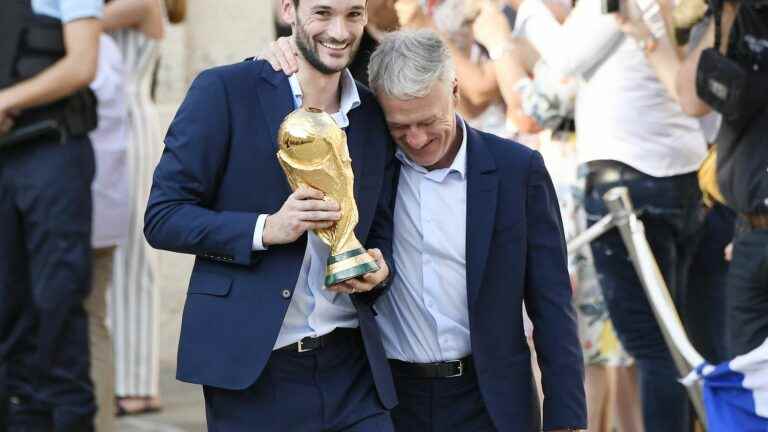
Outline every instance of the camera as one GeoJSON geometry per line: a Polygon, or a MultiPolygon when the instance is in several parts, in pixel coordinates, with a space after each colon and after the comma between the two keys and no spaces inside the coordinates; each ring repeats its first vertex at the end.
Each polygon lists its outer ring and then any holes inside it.
{"type": "MultiPolygon", "coordinates": [[[[700,58],[696,75],[696,90],[699,97],[716,111],[722,114],[724,118],[733,121],[738,120],[746,122],[758,111],[764,109],[768,103],[768,74],[757,67],[752,68],[736,61],[720,53],[721,35],[720,25],[716,25],[714,47],[708,48],[703,51],[700,58]]],[[[720,0],[712,0],[710,7],[716,20],[720,20],[723,4],[720,0]]],[[[755,7],[754,5],[766,4],[766,0],[743,0],[742,7],[755,7]]]]}

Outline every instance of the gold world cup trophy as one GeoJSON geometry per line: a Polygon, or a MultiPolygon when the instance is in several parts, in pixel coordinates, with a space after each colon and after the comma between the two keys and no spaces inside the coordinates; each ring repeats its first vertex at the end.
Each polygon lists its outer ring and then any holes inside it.
{"type": "Polygon", "coordinates": [[[283,169],[290,185],[294,191],[303,185],[322,191],[326,197],[334,200],[340,205],[341,217],[331,228],[313,230],[318,237],[330,247],[330,255],[327,261],[325,280],[325,287],[368,273],[379,270],[379,266],[363,247],[354,234],[354,229],[358,222],[358,212],[354,196],[354,177],[345,133],[335,122],[330,115],[316,108],[301,108],[287,115],[279,128],[277,158],[283,169]]]}

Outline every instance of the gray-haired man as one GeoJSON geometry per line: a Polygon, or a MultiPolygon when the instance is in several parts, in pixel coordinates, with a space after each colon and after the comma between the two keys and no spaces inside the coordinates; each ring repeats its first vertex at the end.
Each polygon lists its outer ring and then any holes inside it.
{"type": "Polygon", "coordinates": [[[574,430],[586,427],[582,361],[570,299],[570,289],[560,215],[551,181],[540,154],[516,143],[472,129],[455,112],[458,99],[457,79],[446,46],[434,32],[424,30],[393,33],[386,37],[370,59],[369,82],[382,107],[401,162],[394,213],[394,276],[389,293],[375,304],[387,354],[391,362],[400,403],[392,412],[397,430],[508,431],[536,431],[541,429],[539,408],[521,316],[523,300],[535,325],[534,338],[541,366],[545,398],[543,430],[574,430]]]}

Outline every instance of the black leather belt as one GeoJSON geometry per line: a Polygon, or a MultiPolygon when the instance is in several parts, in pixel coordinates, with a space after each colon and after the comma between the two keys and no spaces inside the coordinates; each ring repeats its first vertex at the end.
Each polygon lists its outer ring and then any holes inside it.
{"type": "Polygon", "coordinates": [[[597,186],[605,184],[636,180],[651,177],[625,164],[617,161],[609,160],[599,160],[587,162],[588,173],[586,179],[587,186],[597,186]]]}
{"type": "Polygon", "coordinates": [[[398,376],[414,378],[446,378],[459,377],[474,370],[472,357],[469,356],[459,360],[456,360],[432,363],[411,363],[393,359],[389,360],[394,375],[398,376]]]}
{"type": "Polygon", "coordinates": [[[349,341],[362,338],[358,328],[338,328],[330,333],[317,337],[306,337],[295,343],[277,349],[277,351],[298,352],[300,353],[314,350],[329,346],[343,341],[348,343],[349,341]]]}

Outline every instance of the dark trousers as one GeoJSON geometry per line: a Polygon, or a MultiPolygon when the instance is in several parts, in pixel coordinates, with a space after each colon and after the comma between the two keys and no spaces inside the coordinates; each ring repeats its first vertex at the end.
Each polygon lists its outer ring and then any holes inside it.
{"type": "Polygon", "coordinates": [[[471,372],[458,377],[442,378],[417,378],[394,376],[399,404],[392,411],[392,417],[397,432],[491,432],[496,430],[483,401],[475,374],[471,372]]]}
{"type": "Polygon", "coordinates": [[[84,138],[70,140],[64,143],[39,141],[0,151],[0,289],[0,370],[5,369],[4,383],[0,383],[0,390],[5,388],[5,395],[0,397],[7,410],[7,418],[0,426],[12,432],[87,432],[93,430],[92,419],[95,409],[89,370],[87,318],[82,306],[90,287],[91,184],[94,173],[94,159],[90,141],[84,138]]]}
{"type": "Polygon", "coordinates": [[[347,432],[393,432],[393,427],[389,413],[379,400],[361,339],[358,332],[355,337],[346,338],[343,342],[337,338],[332,345],[303,353],[282,351],[273,352],[265,368],[254,385],[244,390],[228,390],[207,386],[203,387],[209,432],[249,432],[253,431],[300,432],[342,431],[347,432]]]}
{"type": "MultiPolygon", "coordinates": [[[[618,230],[613,229],[591,243],[596,269],[613,324],[624,347],[635,359],[638,366],[643,416],[646,430],[657,432],[685,432],[689,424],[689,405],[685,388],[677,382],[679,375],[618,230]]],[[[671,177],[655,178],[634,172],[633,180],[620,180],[614,183],[590,184],[588,179],[585,207],[591,225],[608,212],[601,197],[608,190],[617,186],[626,186],[636,209],[641,210],[647,239],[673,298],[678,302],[684,297],[690,263],[697,244],[697,234],[701,227],[700,194],[695,173],[671,177]]]]}
{"type": "Polygon", "coordinates": [[[727,302],[729,345],[729,349],[731,357],[744,354],[756,348],[768,338],[768,230],[749,230],[738,234],[734,242],[733,255],[727,282],[727,302]]]}
{"type": "Polygon", "coordinates": [[[708,210],[701,230],[697,248],[690,267],[684,303],[681,311],[687,333],[693,345],[709,363],[716,364],[728,359],[726,339],[726,295],[728,290],[725,283],[730,264],[725,259],[725,248],[733,239],[736,216],[734,211],[719,203],[708,210]]]}

